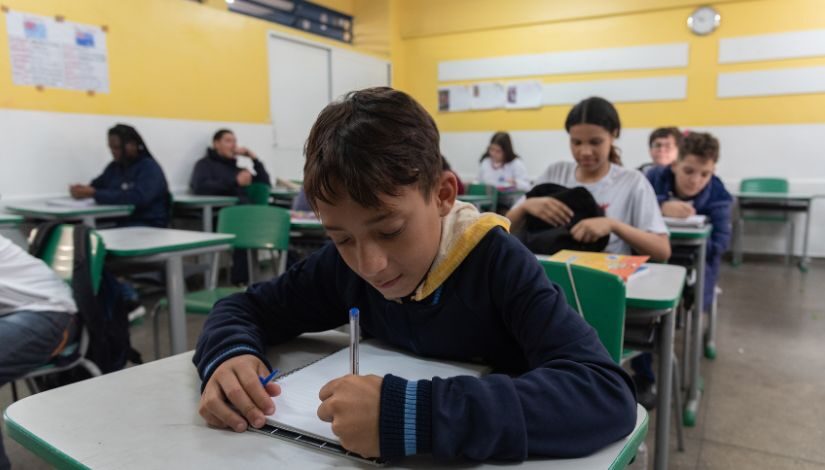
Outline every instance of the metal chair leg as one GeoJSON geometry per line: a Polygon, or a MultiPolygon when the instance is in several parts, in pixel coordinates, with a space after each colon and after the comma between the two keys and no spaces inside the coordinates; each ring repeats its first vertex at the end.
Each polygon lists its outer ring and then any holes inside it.
{"type": "Polygon", "coordinates": [[[150,314],[152,318],[153,328],[153,349],[154,355],[156,359],[160,359],[159,332],[159,320],[160,302],[158,302],[153,308],[150,314]]]}
{"type": "Polygon", "coordinates": [[[673,372],[672,376],[673,380],[673,395],[672,400],[674,409],[673,414],[675,419],[672,420],[676,423],[677,438],[677,450],[683,453],[685,449],[684,440],[684,434],[682,414],[682,395],[679,368],[679,364],[677,356],[674,354],[672,359],[673,367],[673,372]]]}
{"type": "Polygon", "coordinates": [[[16,381],[12,381],[11,384],[12,394],[13,402],[15,402],[19,399],[18,394],[16,383],[16,381]]]}
{"type": "Polygon", "coordinates": [[[787,234],[785,263],[790,265],[792,259],[794,255],[793,250],[794,252],[795,225],[793,221],[789,218],[786,226],[788,227],[787,234]]]}
{"type": "Polygon", "coordinates": [[[31,395],[33,395],[39,393],[39,390],[33,378],[26,378],[25,381],[31,395]]]}

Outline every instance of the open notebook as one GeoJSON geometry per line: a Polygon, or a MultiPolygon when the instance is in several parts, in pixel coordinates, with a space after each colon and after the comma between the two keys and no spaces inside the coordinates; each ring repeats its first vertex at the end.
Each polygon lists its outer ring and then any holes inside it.
{"type": "MultiPolygon", "coordinates": [[[[320,403],[318,392],[330,380],[349,374],[350,367],[348,347],[301,368],[275,379],[282,389],[282,394],[272,399],[276,405],[276,413],[266,418],[267,426],[259,430],[249,427],[252,431],[291,441],[323,451],[376,464],[383,463],[376,459],[364,459],[343,449],[337,437],[332,433],[330,424],[322,421],[316,416],[320,403]]],[[[362,376],[372,374],[383,376],[389,373],[411,380],[453,377],[463,375],[479,377],[490,370],[487,366],[421,358],[395,349],[375,340],[366,340],[359,345],[359,371],[362,376]]]]}
{"type": "Polygon", "coordinates": [[[685,218],[663,217],[665,222],[667,226],[677,228],[685,227],[686,228],[699,228],[703,227],[706,223],[706,219],[707,219],[705,215],[693,215],[685,218]]]}

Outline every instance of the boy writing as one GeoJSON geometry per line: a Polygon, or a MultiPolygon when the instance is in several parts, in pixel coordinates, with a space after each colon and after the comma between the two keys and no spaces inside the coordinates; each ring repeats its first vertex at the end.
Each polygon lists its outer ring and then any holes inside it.
{"type": "Polygon", "coordinates": [[[332,380],[319,391],[318,418],[329,422],[344,447],[367,457],[394,458],[428,452],[438,459],[523,460],[529,455],[572,457],[589,454],[631,432],[635,421],[635,399],[629,377],[609,357],[594,332],[568,305],[529,251],[507,233],[508,220],[494,214],[479,214],[473,206],[456,201],[456,178],[443,167],[438,131],[430,115],[407,94],[388,88],[373,88],[355,92],[323,109],[307,138],[304,183],[307,197],[333,241],[277,278],[217,303],[205,324],[194,359],[204,384],[199,412],[209,425],[243,431],[248,425],[262,427],[266,415],[274,412],[281,389],[275,383],[262,388],[257,378],[271,369],[264,354],[265,345],[282,343],[305,332],[321,331],[347,324],[349,307],[360,307],[362,333],[421,355],[463,361],[484,361],[497,372],[481,378],[457,377],[407,381],[401,376],[345,376],[332,380]]]}

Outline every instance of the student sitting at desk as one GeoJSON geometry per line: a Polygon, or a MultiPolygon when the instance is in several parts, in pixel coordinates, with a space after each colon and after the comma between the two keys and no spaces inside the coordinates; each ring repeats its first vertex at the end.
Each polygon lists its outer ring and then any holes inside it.
{"type": "Polygon", "coordinates": [[[421,105],[404,93],[388,88],[372,88],[351,93],[342,101],[328,105],[319,116],[307,140],[304,188],[333,242],[291,268],[285,275],[218,302],[208,317],[193,360],[203,381],[200,413],[209,425],[243,432],[248,424],[260,428],[278,405],[279,385],[262,386],[257,377],[271,369],[264,354],[266,345],[282,343],[305,332],[322,331],[347,324],[349,307],[360,307],[362,333],[424,356],[487,363],[497,372],[480,378],[465,376],[406,381],[403,370],[383,377],[343,375],[322,387],[317,416],[331,425],[343,446],[362,455],[393,458],[430,452],[435,459],[522,460],[530,456],[576,457],[589,454],[627,435],[635,425],[635,399],[630,379],[609,357],[593,329],[572,309],[546,277],[535,257],[508,233],[509,222],[498,214],[480,214],[472,205],[456,201],[456,181],[452,173],[444,171],[436,125],[421,105]]]}
{"type": "MultiPolygon", "coordinates": [[[[75,315],[77,310],[71,289],[42,261],[30,255],[6,238],[0,235],[0,387],[45,364],[62,350],[76,335],[78,328],[75,315]]],[[[0,469],[10,468],[0,434],[0,469]]]]}
{"type": "Polygon", "coordinates": [[[656,193],[663,215],[668,217],[683,218],[698,214],[705,215],[712,226],[712,231],[707,245],[704,295],[703,304],[704,311],[708,311],[711,306],[720,265],[721,256],[727,250],[731,236],[731,208],[733,199],[720,179],[714,174],[719,155],[719,141],[709,133],[690,132],[684,138],[679,148],[678,159],[670,165],[653,169],[647,175],[656,193]]]}
{"type": "Polygon", "coordinates": [[[220,129],[213,135],[213,146],[207,149],[207,153],[195,165],[190,181],[190,187],[193,193],[200,195],[214,195],[237,196],[243,202],[247,201],[246,187],[255,182],[271,185],[270,178],[263,164],[251,150],[238,146],[236,137],[232,131],[225,129],[220,129]]]}
{"type": "MultiPolygon", "coordinates": [[[[568,229],[574,240],[585,243],[591,243],[609,234],[610,238],[605,252],[621,254],[630,254],[632,250],[642,255],[647,255],[656,260],[666,260],[670,255],[668,232],[649,182],[638,171],[622,168],[619,154],[613,145],[615,139],[619,137],[621,126],[618,113],[611,103],[601,98],[591,97],[575,105],[568,114],[565,125],[570,137],[570,148],[575,162],[555,162],[537,179],[536,184],[553,183],[569,188],[581,186],[590,191],[596,201],[605,210],[605,217],[595,217],[582,220],[568,229]]],[[[567,226],[574,215],[570,207],[553,197],[536,197],[521,200],[506,214],[516,228],[522,228],[528,214],[541,219],[554,226],[567,226]]]]}
{"type": "Polygon", "coordinates": [[[167,182],[163,170],[154,158],[136,129],[124,124],[119,124],[108,130],[108,144],[114,160],[108,164],[101,175],[94,179],[90,185],[75,184],[70,186],[71,196],[78,199],[93,198],[97,204],[134,205],[134,210],[130,216],[113,220],[117,226],[141,226],[164,227],[169,225],[170,199],[167,182]]]}
{"type": "Polygon", "coordinates": [[[511,139],[507,132],[496,132],[491,139],[488,149],[481,158],[477,182],[491,185],[501,189],[515,189],[526,192],[530,187],[530,183],[526,168],[523,162],[513,150],[511,139]]]}
{"type": "Polygon", "coordinates": [[[654,130],[649,137],[649,149],[651,162],[641,165],[638,169],[645,174],[653,168],[665,166],[669,165],[676,161],[680,144],[683,136],[677,127],[664,127],[654,130]]]}

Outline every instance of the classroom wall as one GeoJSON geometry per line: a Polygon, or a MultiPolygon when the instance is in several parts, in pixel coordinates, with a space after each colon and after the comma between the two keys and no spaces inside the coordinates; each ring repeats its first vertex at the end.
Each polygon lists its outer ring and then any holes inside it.
{"type": "MultiPolygon", "coordinates": [[[[332,48],[332,89],[334,96],[341,95],[358,63],[356,52],[376,57],[375,53],[228,11],[219,2],[206,5],[180,0],[87,0],[71,2],[56,0],[7,0],[2,3],[12,10],[42,15],[62,15],[68,21],[107,26],[110,92],[90,96],[83,92],[48,88],[38,92],[34,87],[12,85],[5,17],[0,22],[0,128],[8,148],[2,159],[13,158],[18,163],[15,171],[0,171],[0,196],[4,200],[61,194],[68,183],[90,181],[111,158],[106,145],[106,130],[119,121],[135,125],[163,166],[172,190],[185,190],[193,163],[203,155],[214,131],[223,126],[235,130],[241,144],[251,148],[261,157],[273,176],[301,177],[302,159],[283,161],[275,157],[270,123],[267,38],[270,31],[332,48]]],[[[352,14],[355,0],[323,1],[325,5],[352,14]]]]}
{"type": "MultiPolygon", "coordinates": [[[[791,180],[792,190],[825,192],[825,162],[819,150],[825,125],[825,93],[719,99],[716,95],[718,73],[825,65],[825,56],[719,65],[717,55],[720,38],[825,28],[825,9],[821,0],[716,1],[712,3],[722,16],[720,29],[705,38],[690,34],[684,23],[697,4],[689,1],[597,0],[587,2],[559,0],[551,6],[539,0],[503,3],[492,0],[418,1],[397,0],[391,15],[397,29],[391,45],[395,85],[409,92],[434,115],[442,134],[442,149],[455,169],[468,180],[475,176],[479,157],[496,129],[513,131],[516,151],[523,156],[529,169],[536,176],[551,162],[571,158],[562,126],[570,105],[546,106],[539,109],[444,112],[437,111],[438,86],[473,83],[469,81],[438,82],[438,62],[526,54],[677,43],[689,44],[689,64],[684,68],[565,74],[521,78],[537,79],[545,83],[556,83],[681,75],[687,76],[687,98],[682,100],[618,104],[624,128],[620,143],[626,165],[635,166],[646,159],[648,132],[659,125],[673,125],[716,133],[723,144],[718,173],[733,190],[741,178],[751,176],[785,176],[791,180]]],[[[749,228],[745,246],[748,251],[782,253],[785,247],[779,227],[749,228]]],[[[825,257],[825,198],[815,202],[810,253],[825,257]]]]}

